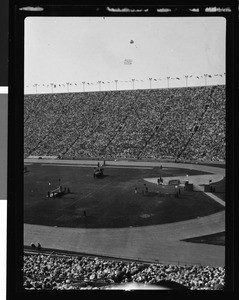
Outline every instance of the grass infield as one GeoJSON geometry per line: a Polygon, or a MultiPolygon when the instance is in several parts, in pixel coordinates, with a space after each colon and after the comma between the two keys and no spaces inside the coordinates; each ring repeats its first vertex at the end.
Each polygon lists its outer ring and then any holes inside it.
{"type": "Polygon", "coordinates": [[[33,224],[63,227],[86,228],[114,228],[142,226],[161,224],[182,221],[212,214],[224,210],[224,207],[201,192],[195,192],[185,191],[182,186],[179,198],[175,197],[175,192],[174,187],[164,187],[151,183],[145,181],[144,178],[166,177],[168,176],[193,175],[206,174],[199,171],[174,168],[166,168],[160,169],[159,167],[145,168],[136,167],[132,168],[128,167],[121,168],[105,166],[103,178],[93,178],[94,167],[40,165],[42,164],[33,164],[27,166],[27,172],[24,173],[24,223],[33,224]],[[58,187],[59,185],[71,191],[58,198],[47,198],[47,192],[58,187]],[[148,186],[148,194],[144,196],[145,184],[148,186]],[[135,187],[137,187],[137,193],[135,193],[135,187]]]}

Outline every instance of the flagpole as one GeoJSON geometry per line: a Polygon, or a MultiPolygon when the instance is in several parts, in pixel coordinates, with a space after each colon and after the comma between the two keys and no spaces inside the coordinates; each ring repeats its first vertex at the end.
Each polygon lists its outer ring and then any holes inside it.
{"type": "Polygon", "coordinates": [[[152,78],[149,78],[150,84],[150,90],[151,88],[151,84],[152,78]]]}
{"type": "Polygon", "coordinates": [[[205,86],[207,86],[207,74],[204,74],[205,80],[205,86]]]}
{"type": "Polygon", "coordinates": [[[53,94],[53,83],[49,84],[51,85],[51,90],[53,94]]]}
{"type": "Polygon", "coordinates": [[[117,90],[117,84],[118,80],[115,80],[116,86],[116,92],[117,90]]]}
{"type": "Polygon", "coordinates": [[[37,88],[38,84],[34,84],[34,85],[36,88],[36,95],[37,93],[37,88]]]}
{"type": "Polygon", "coordinates": [[[83,86],[83,92],[85,92],[85,82],[82,82],[83,86]]]}
{"type": "Polygon", "coordinates": [[[99,91],[101,91],[101,81],[98,81],[99,85],[99,91]]]}
{"type": "Polygon", "coordinates": [[[186,81],[186,88],[188,85],[188,75],[185,75],[186,81]]]}
{"type": "Polygon", "coordinates": [[[134,89],[134,83],[135,79],[132,79],[133,87],[133,91],[134,89]]]}
{"type": "Polygon", "coordinates": [[[67,84],[67,92],[69,92],[69,82],[65,83],[67,84]]]}
{"type": "Polygon", "coordinates": [[[168,89],[169,87],[169,81],[170,77],[167,77],[168,85],[168,89]]]}

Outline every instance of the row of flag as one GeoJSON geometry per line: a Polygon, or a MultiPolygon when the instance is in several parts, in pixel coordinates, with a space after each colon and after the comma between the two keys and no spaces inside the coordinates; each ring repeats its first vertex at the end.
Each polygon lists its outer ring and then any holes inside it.
{"type": "MultiPolygon", "coordinates": [[[[55,87],[53,88],[61,87],[65,87],[83,85],[90,85],[101,84],[120,83],[132,83],[133,81],[138,82],[145,82],[146,80],[133,79],[131,80],[127,80],[123,81],[119,80],[107,81],[89,82],[73,83],[53,84],[55,83],[47,84],[35,84],[31,86],[35,87],[37,86],[50,87],[55,87]]],[[[148,80],[158,81],[167,80],[179,80],[183,79],[192,78],[193,77],[198,79],[208,77],[210,78],[215,77],[221,77],[225,76],[225,72],[224,75],[220,74],[213,74],[215,75],[206,74],[198,76],[189,75],[185,75],[184,78],[182,77],[168,77],[170,76],[163,78],[148,78],[148,80]]],[[[26,87],[30,87],[28,84],[26,87]]]]}

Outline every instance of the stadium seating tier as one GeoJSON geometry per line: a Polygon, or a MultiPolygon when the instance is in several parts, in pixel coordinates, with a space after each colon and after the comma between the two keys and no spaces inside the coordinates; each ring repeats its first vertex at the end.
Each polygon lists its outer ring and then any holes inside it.
{"type": "Polygon", "coordinates": [[[24,157],[33,156],[55,156],[66,159],[89,158],[102,158],[107,159],[126,158],[134,158],[139,159],[144,158],[210,161],[225,161],[225,149],[226,105],[225,86],[208,86],[203,87],[118,91],[96,92],[53,94],[47,94],[25,95],[24,102],[24,157]]]}

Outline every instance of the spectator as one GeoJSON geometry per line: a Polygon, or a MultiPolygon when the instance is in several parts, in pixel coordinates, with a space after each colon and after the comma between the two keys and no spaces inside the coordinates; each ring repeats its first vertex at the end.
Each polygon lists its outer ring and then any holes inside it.
{"type": "Polygon", "coordinates": [[[145,285],[145,288],[151,289],[151,285],[157,285],[175,289],[182,288],[186,288],[192,290],[212,290],[224,288],[225,271],[225,267],[215,267],[192,265],[194,266],[167,264],[144,264],[133,262],[129,262],[109,260],[84,256],[62,256],[53,254],[48,255],[37,253],[39,254],[24,254],[24,265],[23,269],[24,279],[24,289],[52,289],[56,290],[65,289],[104,289],[110,287],[116,283],[122,285],[130,283],[141,285],[145,285]]]}
{"type": "Polygon", "coordinates": [[[24,157],[31,155],[50,155],[66,159],[87,158],[141,158],[166,159],[170,158],[179,161],[195,160],[202,161],[225,161],[225,86],[210,86],[204,87],[145,90],[139,91],[135,101],[135,91],[110,91],[103,93],[94,92],[86,93],[25,95],[24,102],[24,157]],[[79,101],[83,104],[78,106],[79,101]]]}

